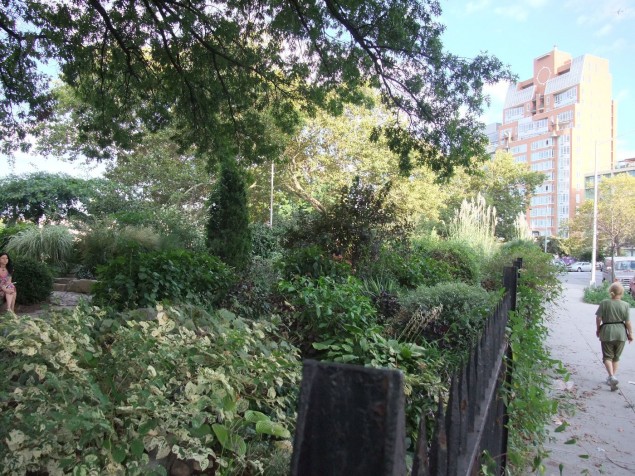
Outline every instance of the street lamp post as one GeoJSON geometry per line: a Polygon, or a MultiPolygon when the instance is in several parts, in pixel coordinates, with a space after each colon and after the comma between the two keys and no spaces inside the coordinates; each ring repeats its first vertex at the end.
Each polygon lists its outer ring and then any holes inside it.
{"type": "Polygon", "coordinates": [[[595,287],[596,281],[596,270],[597,248],[597,230],[598,208],[598,176],[597,153],[598,142],[596,139],[595,144],[594,167],[594,192],[593,215],[593,227],[592,250],[592,258],[591,262],[592,264],[590,285],[595,287]]]}

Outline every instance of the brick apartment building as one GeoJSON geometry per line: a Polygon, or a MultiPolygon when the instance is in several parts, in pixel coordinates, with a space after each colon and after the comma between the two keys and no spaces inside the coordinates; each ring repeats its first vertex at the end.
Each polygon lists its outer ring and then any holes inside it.
{"type": "Polygon", "coordinates": [[[585,176],[594,172],[596,165],[600,171],[615,168],[616,107],[612,98],[612,82],[608,60],[590,55],[572,58],[570,54],[555,49],[533,60],[533,77],[509,86],[503,112],[503,122],[498,127],[498,148],[509,151],[517,161],[528,163],[531,169],[546,174],[547,180],[536,190],[527,213],[528,224],[534,233],[551,236],[565,234],[567,220],[574,216],[576,208],[585,198],[585,176]]]}

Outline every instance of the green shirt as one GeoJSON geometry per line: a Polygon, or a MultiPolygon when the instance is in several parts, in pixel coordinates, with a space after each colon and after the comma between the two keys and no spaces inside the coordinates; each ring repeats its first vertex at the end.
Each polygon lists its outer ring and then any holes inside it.
{"type": "Polygon", "coordinates": [[[600,340],[605,342],[608,341],[627,341],[625,325],[620,323],[629,321],[629,304],[617,299],[605,299],[600,304],[596,312],[596,316],[600,316],[603,324],[600,331],[600,340]]]}

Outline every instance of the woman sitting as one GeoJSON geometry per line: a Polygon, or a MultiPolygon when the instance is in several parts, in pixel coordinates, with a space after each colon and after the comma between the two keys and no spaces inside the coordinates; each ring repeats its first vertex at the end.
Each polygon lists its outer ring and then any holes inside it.
{"type": "Polygon", "coordinates": [[[7,311],[15,313],[16,290],[15,286],[12,282],[13,265],[8,254],[3,252],[4,253],[0,253],[0,296],[5,298],[7,305],[7,311]]]}

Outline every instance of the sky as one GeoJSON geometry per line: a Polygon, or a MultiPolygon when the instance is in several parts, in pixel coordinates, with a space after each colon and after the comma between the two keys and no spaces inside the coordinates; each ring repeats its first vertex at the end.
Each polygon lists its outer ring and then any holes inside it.
{"type": "MultiPolygon", "coordinates": [[[[443,11],[440,21],[447,27],[442,40],[447,51],[462,57],[472,58],[482,52],[486,52],[497,57],[517,75],[519,81],[530,79],[533,74],[533,60],[553,50],[555,45],[560,51],[569,53],[574,58],[588,54],[608,59],[613,85],[613,98],[617,103],[617,152],[618,160],[635,157],[635,0],[474,0],[470,1],[440,0],[443,11]]],[[[482,118],[485,123],[502,122],[502,111],[508,84],[501,83],[485,88],[491,99],[491,106],[482,118]]]]}
{"type": "MultiPolygon", "coordinates": [[[[617,104],[617,150],[618,160],[635,157],[635,0],[440,0],[443,12],[439,21],[447,27],[442,40],[447,51],[462,57],[471,58],[483,52],[496,56],[522,80],[532,77],[533,59],[552,51],[554,46],[574,57],[590,54],[608,59],[613,81],[613,97],[617,104]]],[[[12,162],[5,156],[0,156],[0,176],[29,173],[34,171],[63,172],[75,176],[85,178],[102,174],[105,167],[87,166],[24,154],[16,154],[12,162]]],[[[502,109],[508,84],[502,83],[485,87],[491,99],[491,105],[482,118],[484,123],[502,122],[502,109]]]]}

